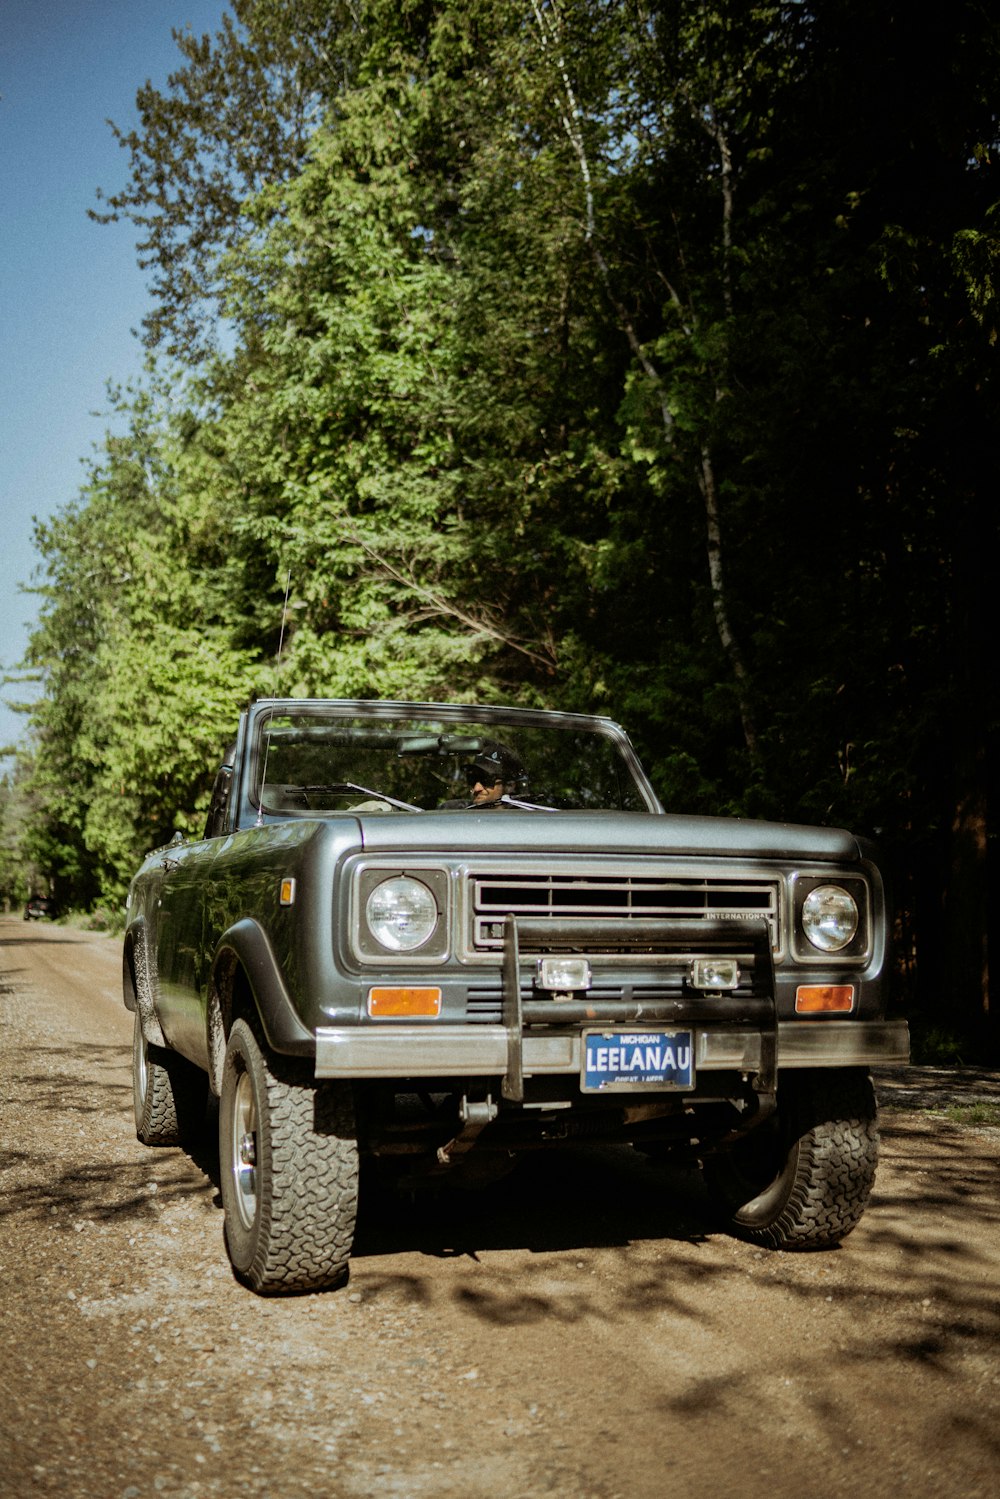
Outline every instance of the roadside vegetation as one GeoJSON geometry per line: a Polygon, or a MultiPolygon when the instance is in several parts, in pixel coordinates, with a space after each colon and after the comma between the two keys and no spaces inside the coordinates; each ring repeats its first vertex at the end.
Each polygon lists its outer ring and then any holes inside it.
{"type": "Polygon", "coordinates": [[[988,645],[996,518],[999,23],[987,6],[966,0],[921,19],[884,0],[834,0],[823,6],[670,0],[235,0],[217,37],[178,36],[178,68],[165,89],[139,89],[140,126],[121,137],[124,185],[106,184],[96,212],[133,221],[150,284],[148,376],[140,389],[114,392],[116,422],[81,491],[37,529],[42,609],[24,668],[40,685],[28,746],[0,792],[0,899],[43,886],[65,907],[115,906],[142,850],[202,824],[212,770],[242,702],[257,693],[504,701],[610,713],[627,725],[668,809],[841,824],[880,837],[896,876],[900,1003],[955,1034],[980,1057],[996,1052],[986,999],[986,749],[997,723],[988,645]]]}

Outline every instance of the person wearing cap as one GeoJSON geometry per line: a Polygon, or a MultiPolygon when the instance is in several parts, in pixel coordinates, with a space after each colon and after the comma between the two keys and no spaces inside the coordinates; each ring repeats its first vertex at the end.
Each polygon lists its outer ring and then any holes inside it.
{"type": "Polygon", "coordinates": [[[513,793],[525,774],[523,764],[505,747],[497,742],[486,741],[475,758],[463,768],[471,797],[471,806],[484,808],[503,805],[502,797],[513,793]]]}

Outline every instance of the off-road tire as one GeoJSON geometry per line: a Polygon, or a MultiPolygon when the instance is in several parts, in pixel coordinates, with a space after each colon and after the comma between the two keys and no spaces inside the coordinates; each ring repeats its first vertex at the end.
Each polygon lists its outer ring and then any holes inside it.
{"type": "Polygon", "coordinates": [[[178,1054],[148,1043],[143,1035],[140,1016],[137,1010],[134,1017],[132,1068],[134,1113],[137,1137],[141,1143],[150,1146],[167,1146],[193,1144],[204,1130],[207,1089],[207,1079],[203,1072],[178,1054]]]}
{"type": "Polygon", "coordinates": [[[305,1064],[268,1053],[245,1020],[235,1021],[227,1043],[219,1111],[220,1171],[227,1251],[239,1279],[261,1295],[333,1288],[346,1280],[354,1235],[358,1196],[358,1152],[352,1096],[348,1083],[313,1081],[305,1064]]]}
{"type": "Polygon", "coordinates": [[[770,1249],[809,1249],[835,1246],[855,1228],[862,1216],[874,1183],[878,1157],[877,1106],[867,1069],[815,1069],[787,1073],[779,1085],[777,1115],[728,1150],[703,1159],[704,1179],[729,1231],[746,1240],[770,1249]]]}

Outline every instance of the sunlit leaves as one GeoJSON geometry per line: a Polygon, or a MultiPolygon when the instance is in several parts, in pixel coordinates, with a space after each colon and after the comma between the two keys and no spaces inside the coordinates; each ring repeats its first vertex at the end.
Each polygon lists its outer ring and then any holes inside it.
{"type": "Polygon", "coordinates": [[[118,885],[135,846],[196,820],[206,772],[248,691],[501,699],[611,712],[632,730],[670,807],[837,820],[920,842],[945,887],[955,865],[938,830],[979,816],[977,759],[996,719],[984,682],[993,504],[982,478],[995,467],[997,24],[982,6],[961,3],[904,26],[898,6],[855,0],[813,6],[674,0],[238,0],[219,39],[186,41],[172,85],[140,95],[140,126],[125,137],[131,176],[109,206],[136,222],[154,279],[149,331],[180,352],[180,363],[132,403],[79,500],[39,531],[45,604],[28,663],[44,677],[26,840],[83,899],[118,885]],[[220,308],[227,335],[209,358],[215,324],[205,309],[220,308]],[[718,625],[721,596],[744,671],[718,625]],[[757,727],[753,756],[744,729],[749,704],[757,727]]]}

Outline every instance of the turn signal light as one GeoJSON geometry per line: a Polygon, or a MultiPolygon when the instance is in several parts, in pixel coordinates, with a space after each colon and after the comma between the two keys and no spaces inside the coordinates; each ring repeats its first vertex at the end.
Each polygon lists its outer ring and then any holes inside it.
{"type": "Polygon", "coordinates": [[[372,1018],[421,1016],[436,1018],[441,1013],[442,992],[439,987],[384,987],[371,988],[368,993],[367,1012],[372,1018]]]}
{"type": "Polygon", "coordinates": [[[850,1013],[854,1007],[854,985],[814,985],[812,986],[799,986],[796,991],[795,1006],[796,1013],[850,1013]]]}

